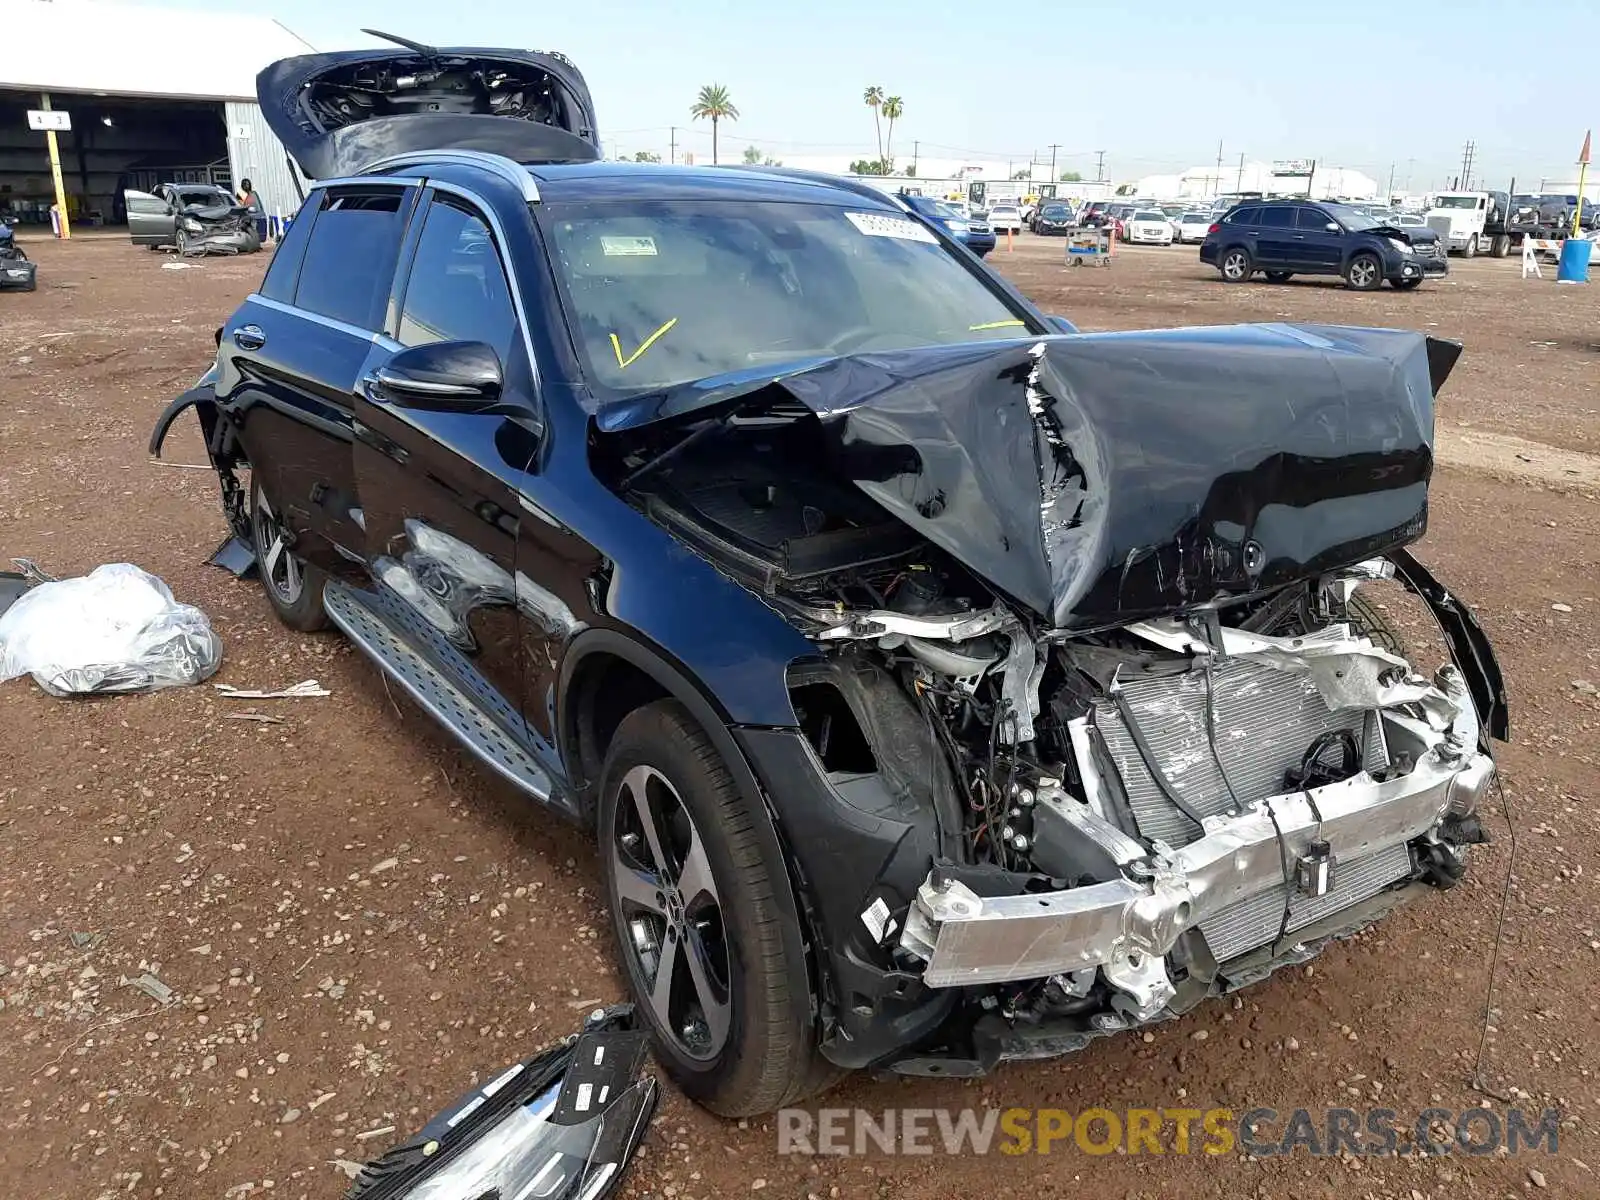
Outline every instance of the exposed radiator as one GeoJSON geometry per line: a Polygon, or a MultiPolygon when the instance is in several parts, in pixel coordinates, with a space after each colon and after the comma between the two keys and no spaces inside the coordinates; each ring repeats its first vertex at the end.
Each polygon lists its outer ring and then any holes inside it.
{"type": "MultiPolygon", "coordinates": [[[[1408,848],[1402,844],[1335,867],[1334,888],[1320,898],[1294,894],[1290,902],[1290,915],[1286,932],[1299,930],[1341,909],[1371,897],[1390,884],[1410,873],[1411,863],[1408,848]]],[[[1199,925],[1214,958],[1221,963],[1275,939],[1282,924],[1285,892],[1281,887],[1255,896],[1223,910],[1199,925]]]]}
{"type": "MultiPolygon", "coordinates": [[[[1233,805],[1227,782],[1242,805],[1283,792],[1285,771],[1300,765],[1307,750],[1320,735],[1335,730],[1351,730],[1362,750],[1363,763],[1370,771],[1389,764],[1378,715],[1357,709],[1330,711],[1309,677],[1236,658],[1215,665],[1213,672],[1217,753],[1228,770],[1226,783],[1206,735],[1207,684],[1201,671],[1135,681],[1124,685],[1124,697],[1170,786],[1196,811],[1205,816],[1226,813],[1233,805]]],[[[1109,700],[1096,704],[1094,717],[1122,779],[1139,834],[1180,848],[1199,837],[1202,831],[1165,797],[1147,768],[1117,708],[1109,700]]]]}

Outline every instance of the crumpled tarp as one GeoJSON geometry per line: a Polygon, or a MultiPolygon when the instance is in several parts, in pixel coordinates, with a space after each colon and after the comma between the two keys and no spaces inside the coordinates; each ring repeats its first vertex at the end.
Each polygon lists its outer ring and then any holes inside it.
{"type": "Polygon", "coordinates": [[[85,576],[42,583],[21,595],[0,617],[0,682],[29,673],[44,690],[55,696],[140,691],[201,682],[216,672],[223,656],[221,642],[203,611],[177,602],[165,582],[129,563],[102,565],[85,576]]]}

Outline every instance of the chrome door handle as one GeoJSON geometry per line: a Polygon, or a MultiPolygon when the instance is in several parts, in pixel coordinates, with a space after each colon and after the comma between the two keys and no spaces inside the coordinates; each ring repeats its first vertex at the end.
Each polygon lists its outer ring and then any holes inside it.
{"type": "Polygon", "coordinates": [[[266,336],[259,326],[252,324],[248,324],[234,331],[232,336],[235,343],[239,348],[252,351],[261,349],[266,344],[266,336]]]}

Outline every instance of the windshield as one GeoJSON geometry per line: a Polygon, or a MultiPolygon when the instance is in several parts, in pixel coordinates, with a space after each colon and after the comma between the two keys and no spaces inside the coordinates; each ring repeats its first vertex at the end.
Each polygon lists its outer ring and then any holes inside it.
{"type": "Polygon", "coordinates": [[[182,205],[205,205],[209,206],[227,203],[231,204],[231,199],[220,188],[213,186],[191,186],[174,189],[178,202],[182,205]]]}
{"type": "Polygon", "coordinates": [[[613,392],[638,393],[757,367],[826,356],[1017,337],[1028,332],[1024,313],[993,292],[923,226],[901,215],[805,203],[750,203],[745,200],[595,203],[540,206],[568,309],[569,323],[594,383],[613,392]]]}
{"type": "Polygon", "coordinates": [[[967,219],[964,211],[949,203],[935,201],[926,207],[932,208],[932,214],[941,218],[965,221],[967,219]]]}
{"type": "Polygon", "coordinates": [[[1343,204],[1324,203],[1321,207],[1348,231],[1362,231],[1376,228],[1380,223],[1368,214],[1343,204]]]}
{"type": "Polygon", "coordinates": [[[1070,211],[1065,205],[1059,204],[1046,204],[1041,211],[1043,216],[1049,218],[1064,218],[1070,215],[1070,211]]]}
{"type": "Polygon", "coordinates": [[[1164,213],[1154,210],[1140,210],[1132,213],[1132,220],[1144,222],[1163,222],[1167,219],[1164,213]]]}
{"type": "Polygon", "coordinates": [[[1211,212],[1191,211],[1183,214],[1180,220],[1183,223],[1209,223],[1211,219],[1211,212]]]}
{"type": "Polygon", "coordinates": [[[1476,209],[1481,204],[1481,198],[1474,196],[1440,196],[1435,199],[1434,207],[1442,209],[1476,209]]]}
{"type": "Polygon", "coordinates": [[[1006,203],[996,203],[991,210],[992,213],[1014,213],[1018,211],[1018,207],[1014,204],[1006,203]]]}

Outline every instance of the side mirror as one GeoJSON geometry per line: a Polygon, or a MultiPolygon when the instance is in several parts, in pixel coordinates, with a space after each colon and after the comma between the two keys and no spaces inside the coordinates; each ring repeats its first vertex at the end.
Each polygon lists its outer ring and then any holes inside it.
{"type": "Polygon", "coordinates": [[[1329,221],[1325,227],[1326,231],[1332,233],[1338,233],[1342,231],[1340,226],[1337,222],[1329,221]]]}
{"type": "Polygon", "coordinates": [[[486,343],[466,341],[427,343],[400,351],[364,380],[373,399],[388,400],[404,407],[441,411],[483,412],[497,406],[503,387],[503,371],[497,352],[486,343]]]}

